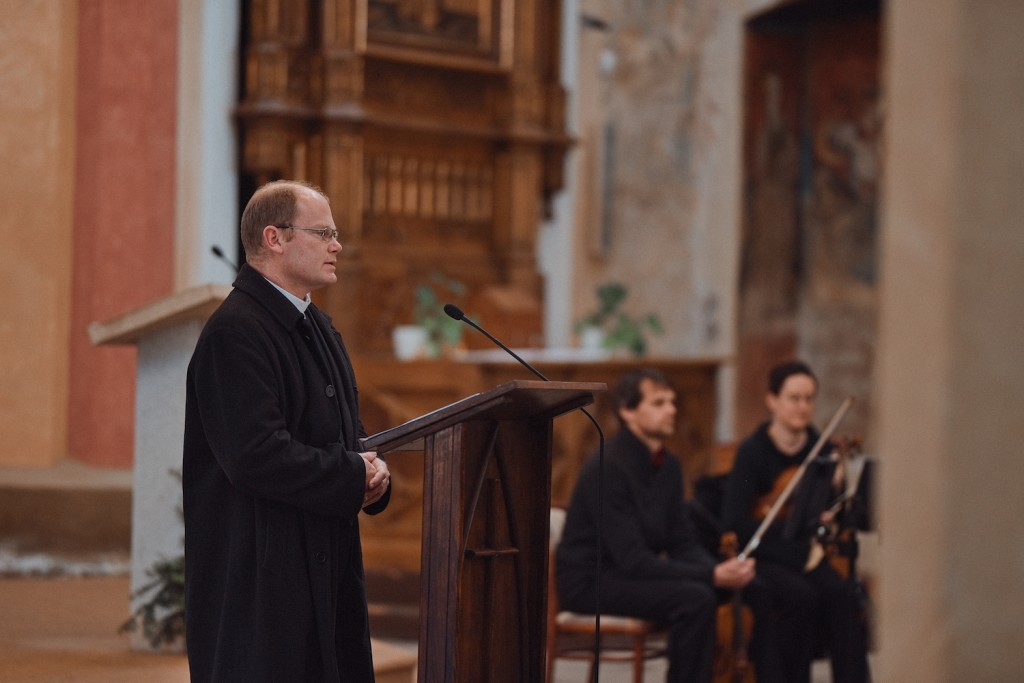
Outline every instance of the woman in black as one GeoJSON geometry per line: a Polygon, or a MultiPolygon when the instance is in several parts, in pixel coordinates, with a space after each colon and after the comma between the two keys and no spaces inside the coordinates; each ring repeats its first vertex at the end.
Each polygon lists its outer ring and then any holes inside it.
{"type": "MultiPolygon", "coordinates": [[[[866,634],[862,622],[859,596],[854,584],[844,579],[825,561],[808,568],[813,532],[819,522],[817,511],[808,510],[806,518],[791,520],[781,513],[765,532],[754,554],[758,561],[758,573],[771,587],[770,592],[777,601],[782,660],[787,672],[787,680],[797,683],[810,681],[810,665],[820,638],[830,653],[834,683],[864,683],[868,678],[866,655],[866,634]]],[[[752,537],[765,515],[760,501],[775,488],[784,472],[803,463],[820,435],[811,424],[818,381],[805,363],[794,361],[774,367],[769,376],[769,389],[766,399],[771,417],[742,442],[737,452],[735,464],[726,484],[722,515],[725,527],[736,532],[742,546],[752,537]]],[[[805,474],[801,486],[812,485],[812,479],[805,474]]],[[[802,497],[798,487],[792,500],[802,497]]]]}

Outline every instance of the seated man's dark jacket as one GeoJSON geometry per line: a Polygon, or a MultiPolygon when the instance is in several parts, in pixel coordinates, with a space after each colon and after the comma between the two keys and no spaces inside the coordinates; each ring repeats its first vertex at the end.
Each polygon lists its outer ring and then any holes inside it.
{"type": "MultiPolygon", "coordinates": [[[[373,681],[373,675],[358,519],[365,488],[365,465],[358,452],[362,431],[354,376],[342,340],[325,315],[310,308],[326,338],[340,387],[329,389],[323,366],[299,330],[302,313],[248,264],[242,268],[230,294],[205,325],[187,373],[183,482],[185,541],[187,644],[192,681],[373,681]]],[[[391,491],[366,510],[372,514],[385,509],[391,491]]]]}
{"type": "MultiPolygon", "coordinates": [[[[691,525],[683,498],[683,480],[679,461],[672,453],[666,453],[662,464],[655,467],[648,448],[625,427],[606,444],[603,484],[604,510],[602,521],[602,572],[634,579],[687,579],[711,584],[716,560],[698,541],[691,525]]],[[[593,454],[581,470],[568,511],[562,539],[556,551],[556,574],[561,604],[580,612],[576,603],[581,595],[590,594],[594,580],[597,556],[599,464],[598,454],[593,454]]]]}

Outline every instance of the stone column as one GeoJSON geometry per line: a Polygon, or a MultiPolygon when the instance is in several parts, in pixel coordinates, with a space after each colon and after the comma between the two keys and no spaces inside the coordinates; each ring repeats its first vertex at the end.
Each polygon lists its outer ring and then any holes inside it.
{"type": "MultiPolygon", "coordinates": [[[[137,596],[138,591],[154,579],[148,573],[157,562],[176,559],[183,554],[183,525],[178,513],[181,500],[181,484],[176,474],[181,474],[185,408],[185,391],[187,368],[194,348],[207,318],[231,291],[228,285],[193,286],[104,322],[93,322],[89,328],[90,340],[97,345],[135,345],[138,350],[135,401],[135,441],[132,498],[131,587],[131,612],[152,599],[154,590],[137,596]]],[[[148,642],[139,631],[133,633],[132,644],[137,649],[150,649],[148,642]]]]}
{"type": "Polygon", "coordinates": [[[976,3],[965,0],[893,0],[886,4],[887,122],[882,234],[882,288],[877,403],[881,460],[880,493],[881,550],[879,620],[879,668],[874,679],[888,682],[1018,681],[1024,667],[1024,552],[1020,545],[1024,515],[1024,470],[1019,425],[1024,412],[1024,163],[1024,138],[1019,131],[1024,102],[1024,52],[1018,45],[1024,25],[1024,3],[1011,0],[976,3]]]}

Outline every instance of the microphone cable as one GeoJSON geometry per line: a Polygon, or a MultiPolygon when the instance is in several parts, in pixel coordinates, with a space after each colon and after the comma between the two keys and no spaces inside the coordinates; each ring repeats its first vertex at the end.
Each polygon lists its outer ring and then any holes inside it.
{"type": "MultiPolygon", "coordinates": [[[[601,640],[601,584],[603,545],[603,493],[604,471],[604,451],[605,439],[603,431],[594,416],[584,407],[577,409],[588,418],[597,431],[599,437],[598,460],[598,511],[596,529],[597,560],[595,578],[595,599],[594,603],[595,625],[595,636],[593,658],[593,683],[599,683],[601,640]]],[[[447,302],[443,307],[444,312],[451,318],[466,323],[484,335],[543,381],[550,382],[551,380],[478,324],[467,317],[460,308],[447,302]]]]}

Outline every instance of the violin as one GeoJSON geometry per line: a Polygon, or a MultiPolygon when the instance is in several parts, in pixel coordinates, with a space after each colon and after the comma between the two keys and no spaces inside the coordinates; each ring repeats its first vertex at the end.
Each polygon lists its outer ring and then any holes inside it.
{"type": "MultiPolygon", "coordinates": [[[[755,500],[753,514],[756,519],[763,520],[767,517],[772,507],[782,496],[800,469],[798,465],[793,465],[781,471],[777,476],[770,490],[755,500]]],[[[792,510],[792,501],[788,496],[783,502],[776,516],[782,519],[790,517],[792,510]]]]}
{"type": "MultiPolygon", "coordinates": [[[[716,647],[713,665],[713,683],[755,683],[756,679],[754,669],[749,659],[747,645],[752,637],[753,619],[750,611],[744,608],[742,601],[742,590],[736,590],[728,603],[719,607],[716,620],[716,647]]],[[[721,536],[720,553],[727,559],[736,558],[738,551],[738,540],[735,532],[727,532],[721,536]]]]}
{"type": "Polygon", "coordinates": [[[840,463],[837,468],[843,479],[838,483],[845,484],[844,491],[822,515],[822,519],[816,530],[805,570],[810,572],[825,558],[841,578],[850,579],[854,571],[853,567],[857,552],[856,530],[851,522],[853,514],[851,507],[858,488],[859,477],[847,477],[849,460],[861,453],[861,436],[851,437],[840,437],[836,439],[833,453],[840,463]]]}

